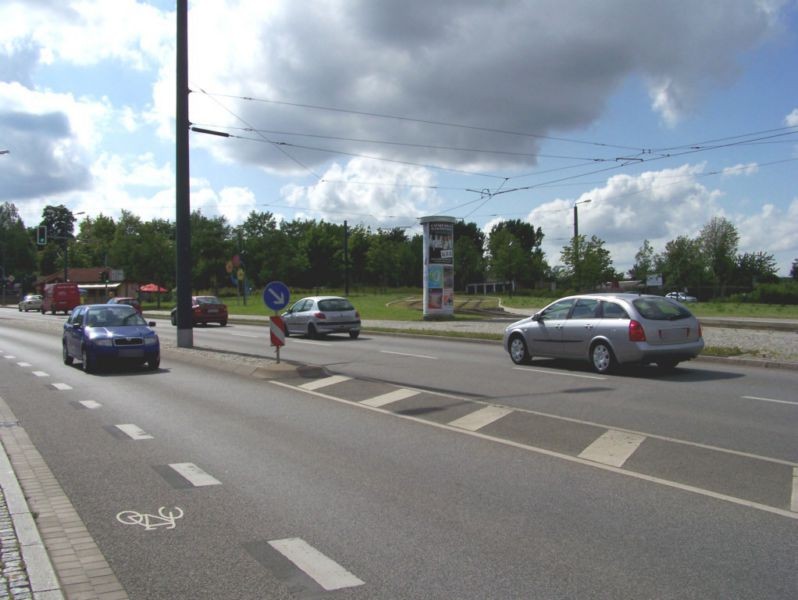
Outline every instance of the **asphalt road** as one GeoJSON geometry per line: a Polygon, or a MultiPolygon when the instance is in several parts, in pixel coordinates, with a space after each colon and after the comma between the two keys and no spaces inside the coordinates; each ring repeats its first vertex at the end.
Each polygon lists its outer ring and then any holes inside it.
{"type": "MultiPolygon", "coordinates": [[[[666,377],[646,368],[600,379],[585,369],[548,360],[519,370],[494,345],[380,336],[318,341],[290,338],[282,359],[313,364],[323,368],[289,371],[272,381],[230,372],[230,352],[238,364],[270,363],[273,352],[259,327],[235,326],[194,330],[196,350],[166,352],[160,372],[114,371],[91,377],[60,362],[58,329],[16,318],[0,320],[0,393],[24,425],[132,598],[593,598],[784,598],[798,595],[795,561],[798,529],[793,494],[798,455],[796,373],[693,363],[666,377]],[[330,592],[274,547],[302,549],[305,557],[320,553],[338,567],[327,569],[339,590],[330,592]],[[149,531],[121,513],[156,514],[160,506],[180,516],[172,530],[161,526],[149,531]],[[196,465],[181,476],[173,465],[196,465]]],[[[167,346],[175,329],[158,325],[167,346]]]]}

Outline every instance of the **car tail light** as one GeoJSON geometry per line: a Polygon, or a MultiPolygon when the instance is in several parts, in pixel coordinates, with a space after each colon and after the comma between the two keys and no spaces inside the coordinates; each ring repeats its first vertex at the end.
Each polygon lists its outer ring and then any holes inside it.
{"type": "Polygon", "coordinates": [[[700,339],[703,337],[702,332],[702,327],[700,321],[698,323],[698,338],[700,339]]]}
{"type": "Polygon", "coordinates": [[[355,311],[355,318],[360,319],[360,316],[359,311],[355,311]]]}
{"type": "Polygon", "coordinates": [[[646,337],[645,332],[642,325],[638,322],[632,319],[629,324],[629,340],[635,342],[646,342],[646,337]]]}
{"type": "Polygon", "coordinates": [[[318,319],[326,319],[326,314],[322,312],[317,312],[313,314],[314,317],[318,319]]]}

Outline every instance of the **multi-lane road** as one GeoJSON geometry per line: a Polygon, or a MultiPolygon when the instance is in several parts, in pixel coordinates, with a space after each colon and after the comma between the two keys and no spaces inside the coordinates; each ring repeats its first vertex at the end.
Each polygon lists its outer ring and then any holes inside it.
{"type": "MultiPolygon", "coordinates": [[[[63,318],[0,311],[0,394],[29,435],[131,598],[785,598],[798,596],[798,373],[694,361],[667,375],[647,367],[601,377],[578,365],[545,360],[517,368],[496,344],[377,335],[309,340],[291,337],[280,354],[284,364],[310,367],[275,370],[266,328],[242,325],[194,329],[195,350],[166,350],[158,373],[122,369],[91,376],[61,363],[59,328],[63,318]]],[[[166,346],[174,346],[175,329],[162,320],[157,328],[166,346]]]]}

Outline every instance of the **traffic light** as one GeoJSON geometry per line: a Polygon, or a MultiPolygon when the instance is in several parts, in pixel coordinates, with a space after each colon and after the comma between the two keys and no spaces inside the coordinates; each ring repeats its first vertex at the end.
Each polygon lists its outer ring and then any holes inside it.
{"type": "Polygon", "coordinates": [[[37,245],[47,245],[47,226],[39,226],[37,232],[37,245]]]}

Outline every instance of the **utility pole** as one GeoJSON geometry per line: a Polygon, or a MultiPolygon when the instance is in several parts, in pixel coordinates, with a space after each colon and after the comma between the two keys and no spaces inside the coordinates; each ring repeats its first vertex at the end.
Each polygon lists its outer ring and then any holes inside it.
{"type": "Polygon", "coordinates": [[[348,246],[348,227],[346,219],[344,222],[344,252],[345,284],[345,296],[349,296],[349,269],[348,246]]]}
{"type": "Polygon", "coordinates": [[[177,0],[176,47],[176,215],[176,233],[177,343],[178,347],[193,348],[193,328],[191,312],[191,299],[192,283],[191,279],[190,228],[190,191],[188,95],[188,0],[177,0]]]}
{"type": "Polygon", "coordinates": [[[588,203],[592,201],[592,199],[586,199],[575,203],[573,207],[573,228],[574,232],[573,237],[574,259],[574,284],[577,292],[580,291],[579,263],[578,212],[578,205],[588,203]]]}

